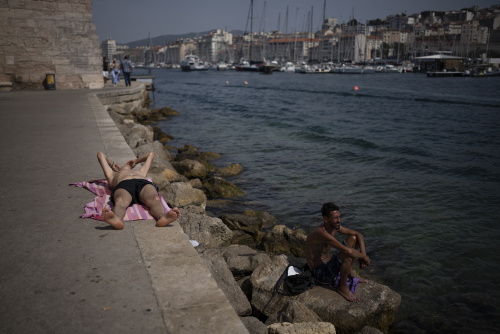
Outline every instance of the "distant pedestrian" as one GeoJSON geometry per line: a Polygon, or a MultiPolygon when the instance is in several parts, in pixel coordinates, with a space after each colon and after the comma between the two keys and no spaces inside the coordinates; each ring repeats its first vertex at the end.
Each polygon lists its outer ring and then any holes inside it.
{"type": "Polygon", "coordinates": [[[133,72],[133,68],[131,63],[127,55],[126,57],[125,55],[124,60],[121,64],[122,69],[126,86],[131,86],[131,81],[130,76],[131,78],[131,73],[133,72]]]}
{"type": "Polygon", "coordinates": [[[109,71],[109,63],[106,58],[107,57],[103,57],[103,76],[104,84],[106,84],[108,79],[109,71]]]}
{"type": "Polygon", "coordinates": [[[113,59],[112,66],[111,64],[112,82],[115,87],[119,81],[119,77],[120,69],[116,59],[113,59]]]}

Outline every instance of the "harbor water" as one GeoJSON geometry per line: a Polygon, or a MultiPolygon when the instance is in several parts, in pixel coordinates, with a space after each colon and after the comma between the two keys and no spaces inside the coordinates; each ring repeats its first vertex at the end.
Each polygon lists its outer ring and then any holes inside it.
{"type": "MultiPolygon", "coordinates": [[[[229,180],[239,186],[246,194],[233,209],[238,213],[246,209],[263,210],[279,218],[280,224],[309,231],[322,223],[320,209],[323,202],[332,201],[340,205],[343,225],[363,232],[372,265],[360,274],[388,286],[403,296],[391,333],[481,333],[496,332],[500,326],[500,268],[497,256],[500,251],[500,150],[500,78],[429,78],[422,74],[377,74],[361,75],[276,73],[268,74],[228,71],[186,72],[155,69],[154,107],[170,106],[181,114],[159,123],[162,130],[176,138],[168,144],[179,147],[190,143],[201,150],[221,153],[223,157],[212,162],[221,167],[238,162],[245,168],[242,174],[229,180]]],[[[147,74],[138,68],[133,74],[147,74]]]]}

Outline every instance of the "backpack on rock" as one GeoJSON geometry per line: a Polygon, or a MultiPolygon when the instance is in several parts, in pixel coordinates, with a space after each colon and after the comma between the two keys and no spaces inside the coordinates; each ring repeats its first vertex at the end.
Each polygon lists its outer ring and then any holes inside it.
{"type": "Polygon", "coordinates": [[[267,308],[270,303],[277,293],[284,295],[292,296],[297,295],[306,291],[310,289],[315,286],[315,283],[312,272],[306,263],[301,269],[292,265],[288,265],[284,271],[275,285],[273,290],[273,294],[263,309],[267,308]]]}

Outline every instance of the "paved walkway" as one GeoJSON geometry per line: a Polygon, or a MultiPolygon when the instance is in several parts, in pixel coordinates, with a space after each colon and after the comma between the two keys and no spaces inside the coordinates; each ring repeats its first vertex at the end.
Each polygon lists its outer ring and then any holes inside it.
{"type": "MultiPolygon", "coordinates": [[[[125,222],[125,230],[117,231],[109,228],[106,223],[77,217],[83,212],[83,206],[94,198],[93,194],[81,188],[69,187],[70,183],[104,178],[96,157],[97,151],[103,151],[120,164],[135,157],[96,96],[99,91],[55,91],[0,93],[0,135],[2,187],[0,191],[0,265],[0,333],[248,333],[178,224],[163,228],[154,227],[154,221],[125,222]]],[[[121,88],[105,88],[106,93],[121,88]]]]}

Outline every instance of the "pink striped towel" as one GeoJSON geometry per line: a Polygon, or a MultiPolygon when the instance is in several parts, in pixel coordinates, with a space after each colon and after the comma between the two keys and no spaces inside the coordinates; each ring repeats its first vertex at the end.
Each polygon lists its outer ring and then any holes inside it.
{"type": "MultiPolygon", "coordinates": [[[[73,183],[69,186],[83,187],[89,190],[98,196],[93,201],[85,205],[85,213],[79,217],[81,218],[90,218],[102,221],[101,212],[104,207],[112,208],[112,204],[110,201],[111,190],[109,184],[106,180],[94,180],[90,181],[86,181],[78,183],[73,183]]],[[[135,204],[127,209],[126,214],[123,220],[125,221],[134,220],[147,220],[154,219],[145,206],[139,204],[135,204]]],[[[167,213],[170,209],[160,194],[159,195],[160,199],[165,209],[167,213]]],[[[152,180],[148,179],[146,180],[150,181],[152,180]]]]}

